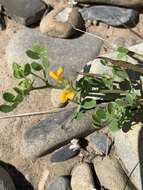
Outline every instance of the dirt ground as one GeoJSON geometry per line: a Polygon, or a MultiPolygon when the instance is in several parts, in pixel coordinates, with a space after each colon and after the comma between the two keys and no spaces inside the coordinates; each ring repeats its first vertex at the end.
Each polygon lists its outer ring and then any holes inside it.
{"type": "MultiPolygon", "coordinates": [[[[0,160],[11,165],[15,166],[18,171],[22,173],[29,182],[31,182],[35,190],[43,190],[41,186],[38,188],[39,182],[44,183],[40,180],[42,180],[43,172],[46,176],[46,173],[51,166],[48,165],[48,158],[46,155],[45,157],[32,162],[24,158],[20,151],[21,147],[21,139],[24,129],[32,126],[41,120],[42,120],[48,116],[33,116],[35,117],[30,117],[10,119],[2,119],[0,122],[0,160]]],[[[4,90],[9,89],[15,84],[15,80],[13,79],[11,74],[10,69],[6,61],[5,49],[11,37],[17,32],[23,29],[25,27],[16,23],[12,20],[7,19],[7,29],[3,31],[0,31],[0,48],[1,46],[0,53],[0,92],[2,93],[4,90]]],[[[101,33],[104,38],[111,44],[124,45],[124,44],[130,46],[142,42],[143,38],[142,39],[137,36],[127,29],[123,29],[110,27],[104,24],[99,24],[99,26],[91,26],[89,30],[91,32],[95,32],[101,33]]],[[[17,109],[10,113],[11,114],[16,113],[20,113],[40,111],[48,110],[53,108],[53,107],[50,101],[50,90],[44,90],[39,92],[34,92],[28,97],[20,105],[17,109]]],[[[140,20],[137,26],[133,30],[137,32],[143,36],[143,15],[141,15],[140,20]]],[[[24,186],[24,182],[19,180],[18,178],[19,182],[16,182],[19,190],[32,190],[31,186],[24,186]],[[18,187],[22,182],[24,187],[18,187]]],[[[111,49],[103,48],[101,53],[106,53],[104,52],[112,51],[111,49]]],[[[0,116],[5,116],[1,112],[0,116]]],[[[2,98],[0,101],[2,102],[2,98]]]]}

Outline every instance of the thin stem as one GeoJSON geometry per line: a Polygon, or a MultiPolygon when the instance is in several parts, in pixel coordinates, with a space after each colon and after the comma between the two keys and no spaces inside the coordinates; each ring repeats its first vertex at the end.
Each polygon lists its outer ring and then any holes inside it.
{"type": "MultiPolygon", "coordinates": [[[[58,108],[46,111],[36,112],[28,113],[18,114],[6,116],[0,117],[0,119],[4,119],[15,118],[19,117],[34,116],[40,115],[51,114],[60,112],[65,111],[68,109],[69,109],[68,107],[66,108],[58,108]]],[[[71,106],[70,109],[76,108],[76,106],[73,106],[72,108],[71,106]]]]}
{"type": "Polygon", "coordinates": [[[43,78],[36,74],[32,72],[30,73],[37,78],[41,79],[45,84],[46,82],[43,78]]]}
{"type": "Polygon", "coordinates": [[[76,72],[81,75],[86,76],[99,77],[103,77],[103,75],[99,74],[90,73],[80,72],[76,72]]]}
{"type": "Polygon", "coordinates": [[[68,23],[72,26],[73,29],[80,32],[85,33],[95,38],[97,38],[103,41],[105,45],[106,46],[111,49],[114,50],[116,49],[112,46],[114,45],[109,44],[107,40],[106,39],[99,36],[100,35],[93,34],[89,32],[82,30],[78,28],[71,22],[68,23]]]}
{"type": "Polygon", "coordinates": [[[107,61],[108,61],[108,62],[113,64],[114,65],[118,65],[116,66],[122,67],[127,70],[131,70],[135,72],[137,72],[143,74],[143,68],[140,67],[136,65],[134,65],[128,62],[120,60],[114,60],[110,58],[104,57],[98,57],[107,61]]]}
{"type": "Polygon", "coordinates": [[[113,89],[111,90],[96,90],[98,91],[94,90],[96,91],[91,91],[90,94],[91,92],[96,93],[109,94],[126,94],[130,92],[126,90],[125,91],[123,90],[117,89],[113,89]]]}

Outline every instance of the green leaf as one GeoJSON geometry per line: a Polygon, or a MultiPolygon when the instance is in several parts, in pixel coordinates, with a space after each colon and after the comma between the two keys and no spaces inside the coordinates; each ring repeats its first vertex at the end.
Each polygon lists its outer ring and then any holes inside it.
{"type": "Polygon", "coordinates": [[[132,106],[134,102],[136,95],[137,94],[127,94],[126,99],[128,101],[129,105],[131,105],[132,106]]]}
{"type": "Polygon", "coordinates": [[[119,47],[117,50],[117,52],[122,53],[123,53],[127,54],[129,50],[127,48],[123,47],[119,47]]]}
{"type": "Polygon", "coordinates": [[[117,119],[113,119],[110,124],[109,127],[112,132],[116,132],[120,130],[120,127],[117,119]]]}
{"type": "Polygon", "coordinates": [[[117,66],[113,65],[112,70],[114,76],[114,80],[120,82],[125,81],[123,80],[128,80],[128,73],[127,75],[126,71],[123,70],[117,66]]]}
{"type": "Polygon", "coordinates": [[[14,99],[15,97],[12,93],[6,92],[3,94],[3,99],[8,102],[14,102],[14,99]]]}
{"type": "Polygon", "coordinates": [[[13,76],[18,79],[21,79],[25,77],[24,72],[21,66],[16,63],[13,63],[12,67],[13,71],[13,76]]]}
{"type": "Polygon", "coordinates": [[[102,125],[102,123],[104,123],[108,120],[108,116],[107,111],[102,108],[97,108],[95,113],[94,113],[92,117],[94,121],[94,123],[98,123],[98,124],[102,125]]]}
{"type": "Polygon", "coordinates": [[[126,58],[126,57],[128,53],[128,49],[127,49],[123,47],[119,47],[117,50],[117,58],[120,59],[126,58]]]}
{"type": "Polygon", "coordinates": [[[88,98],[84,99],[81,103],[81,107],[85,109],[90,109],[95,108],[96,104],[96,101],[95,100],[90,98],[88,98]]]}
{"type": "Polygon", "coordinates": [[[33,85],[33,80],[29,79],[24,79],[26,80],[23,80],[18,84],[21,89],[24,90],[31,90],[31,89],[33,85]]]}
{"type": "Polygon", "coordinates": [[[19,94],[15,97],[15,100],[14,100],[16,104],[17,104],[23,101],[24,97],[23,95],[19,94]]]}
{"type": "Polygon", "coordinates": [[[4,105],[0,105],[0,111],[6,113],[7,113],[13,110],[13,106],[2,104],[4,105]]]}
{"type": "Polygon", "coordinates": [[[84,115],[84,113],[80,111],[79,112],[75,111],[73,117],[73,118],[78,120],[78,121],[82,119],[84,115]]]}
{"type": "Polygon", "coordinates": [[[29,65],[28,63],[24,65],[24,75],[27,76],[31,73],[31,68],[30,63],[29,65]]]}
{"type": "Polygon", "coordinates": [[[37,59],[35,60],[39,59],[40,59],[40,58],[39,54],[31,50],[27,50],[26,52],[27,56],[31,58],[32,59],[37,59]]]}
{"type": "Polygon", "coordinates": [[[14,89],[16,93],[23,95],[23,90],[17,87],[12,88],[14,89]]]}
{"type": "Polygon", "coordinates": [[[105,59],[101,59],[100,62],[102,65],[106,66],[108,63],[109,62],[105,59]]]}
{"type": "Polygon", "coordinates": [[[36,62],[32,62],[31,65],[32,69],[36,71],[39,71],[43,69],[43,68],[40,64],[36,62]]]}

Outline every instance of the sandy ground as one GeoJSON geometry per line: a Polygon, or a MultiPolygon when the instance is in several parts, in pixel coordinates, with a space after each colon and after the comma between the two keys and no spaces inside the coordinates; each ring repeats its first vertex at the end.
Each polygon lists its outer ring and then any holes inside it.
{"type": "MultiPolygon", "coordinates": [[[[26,159],[24,159],[20,151],[21,145],[21,139],[24,129],[32,126],[41,120],[42,120],[48,116],[37,116],[33,117],[29,117],[12,119],[0,120],[0,158],[3,162],[8,163],[16,167],[18,171],[22,173],[33,185],[35,190],[36,190],[41,179],[43,174],[47,175],[47,171],[49,168],[48,161],[47,163],[48,157],[45,157],[32,162],[26,159]]],[[[20,25],[11,20],[7,20],[7,29],[4,31],[0,31],[0,48],[1,46],[0,53],[0,90],[1,92],[7,89],[9,89],[14,85],[15,81],[12,77],[11,73],[6,61],[5,49],[11,37],[17,32],[24,27],[20,25]]],[[[143,41],[143,40],[139,38],[127,29],[118,29],[110,27],[104,24],[100,24],[102,25],[90,27],[90,31],[95,31],[102,34],[102,36],[108,40],[111,44],[119,44],[124,42],[128,45],[136,44],[143,41]]],[[[48,110],[52,108],[52,103],[51,105],[49,94],[49,90],[45,90],[33,93],[28,97],[25,100],[13,113],[12,112],[9,114],[17,113],[33,112],[37,111],[48,110]]],[[[132,30],[134,30],[143,35],[143,15],[141,15],[139,24],[132,30]]],[[[17,188],[20,190],[27,190],[32,188],[26,186],[22,188],[17,188]]],[[[103,48],[102,53],[112,50],[109,49],[103,48]]],[[[1,113],[0,116],[5,115],[1,113]]],[[[44,190],[42,189],[39,188],[39,190],[44,190]]]]}

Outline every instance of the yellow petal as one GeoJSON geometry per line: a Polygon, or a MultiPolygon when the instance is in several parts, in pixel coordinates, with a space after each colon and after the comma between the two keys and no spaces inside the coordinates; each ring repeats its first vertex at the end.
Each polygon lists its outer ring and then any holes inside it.
{"type": "Polygon", "coordinates": [[[63,68],[61,67],[59,67],[56,73],[57,73],[57,75],[61,77],[61,76],[63,73],[63,68]]]}
{"type": "Polygon", "coordinates": [[[68,98],[67,100],[67,93],[66,95],[65,91],[61,94],[60,98],[60,102],[63,103],[67,102],[68,98]]]}
{"type": "Polygon", "coordinates": [[[51,71],[50,71],[49,75],[55,80],[59,80],[59,78],[55,72],[51,71]]]}
{"type": "Polygon", "coordinates": [[[69,100],[73,100],[74,96],[75,98],[75,93],[71,91],[71,93],[70,91],[67,95],[67,97],[69,100]]]}

